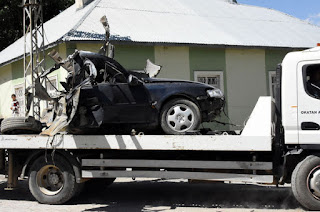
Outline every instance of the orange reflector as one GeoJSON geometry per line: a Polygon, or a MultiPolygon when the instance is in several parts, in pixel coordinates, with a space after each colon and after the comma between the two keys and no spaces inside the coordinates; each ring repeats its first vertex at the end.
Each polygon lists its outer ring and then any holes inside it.
{"type": "Polygon", "coordinates": [[[291,106],[291,108],[297,108],[297,106],[291,106]]]}
{"type": "Polygon", "coordinates": [[[317,46],[320,46],[320,43],[317,43],[317,46]]]}

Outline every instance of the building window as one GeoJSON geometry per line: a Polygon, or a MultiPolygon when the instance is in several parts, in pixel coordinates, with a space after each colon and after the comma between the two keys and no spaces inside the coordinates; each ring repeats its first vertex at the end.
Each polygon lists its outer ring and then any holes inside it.
{"type": "Polygon", "coordinates": [[[220,89],[223,93],[224,91],[224,86],[223,71],[195,71],[194,74],[194,80],[198,82],[205,83],[220,89]]]}
{"type": "Polygon", "coordinates": [[[48,94],[52,97],[57,97],[55,96],[59,95],[56,89],[57,88],[58,90],[58,87],[57,76],[50,76],[52,77],[48,77],[48,81],[46,81],[46,86],[48,94]]]}
{"type": "Polygon", "coordinates": [[[269,71],[269,88],[270,96],[274,98],[275,98],[276,86],[276,71],[269,71]]]}
{"type": "Polygon", "coordinates": [[[19,115],[20,116],[24,116],[25,112],[25,101],[24,88],[24,84],[21,84],[14,86],[14,92],[16,96],[16,98],[19,103],[20,108],[19,115]]]}

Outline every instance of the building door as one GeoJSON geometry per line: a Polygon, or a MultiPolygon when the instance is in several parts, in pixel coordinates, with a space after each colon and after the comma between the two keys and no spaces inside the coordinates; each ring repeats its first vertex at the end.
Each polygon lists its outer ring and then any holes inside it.
{"type": "Polygon", "coordinates": [[[21,84],[14,87],[14,92],[16,96],[16,98],[19,103],[20,108],[19,112],[19,116],[24,116],[25,112],[25,99],[24,90],[24,86],[25,85],[21,84]]]}

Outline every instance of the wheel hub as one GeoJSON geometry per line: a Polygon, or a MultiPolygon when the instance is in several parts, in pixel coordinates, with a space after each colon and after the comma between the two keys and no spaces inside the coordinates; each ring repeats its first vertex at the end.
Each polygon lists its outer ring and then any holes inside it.
{"type": "Polygon", "coordinates": [[[193,126],[195,117],[194,118],[194,114],[190,107],[186,106],[188,105],[180,104],[179,104],[172,106],[168,111],[166,116],[167,118],[167,123],[170,128],[177,132],[184,132],[188,130],[193,126]]]}
{"type": "Polygon", "coordinates": [[[320,198],[320,167],[316,167],[318,168],[312,170],[309,175],[309,189],[310,191],[313,195],[314,196],[318,199],[320,198]]]}
{"type": "Polygon", "coordinates": [[[185,117],[181,114],[177,115],[177,120],[181,123],[183,123],[185,121],[185,117]]]}
{"type": "Polygon", "coordinates": [[[49,175],[49,183],[53,185],[57,185],[58,184],[60,180],[59,181],[59,176],[57,174],[53,173],[52,173],[50,174],[49,175]]]}
{"type": "Polygon", "coordinates": [[[63,175],[59,168],[53,165],[46,165],[39,170],[37,174],[37,184],[41,192],[45,194],[50,196],[55,195],[58,193],[63,189],[64,185],[64,180],[63,175]]]}

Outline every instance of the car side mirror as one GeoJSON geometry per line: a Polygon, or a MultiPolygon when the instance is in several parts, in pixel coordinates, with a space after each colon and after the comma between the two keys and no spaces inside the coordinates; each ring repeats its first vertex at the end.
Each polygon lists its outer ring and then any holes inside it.
{"type": "Polygon", "coordinates": [[[131,86],[135,86],[143,84],[141,80],[139,80],[136,76],[132,75],[129,75],[128,78],[128,84],[131,86]]]}

